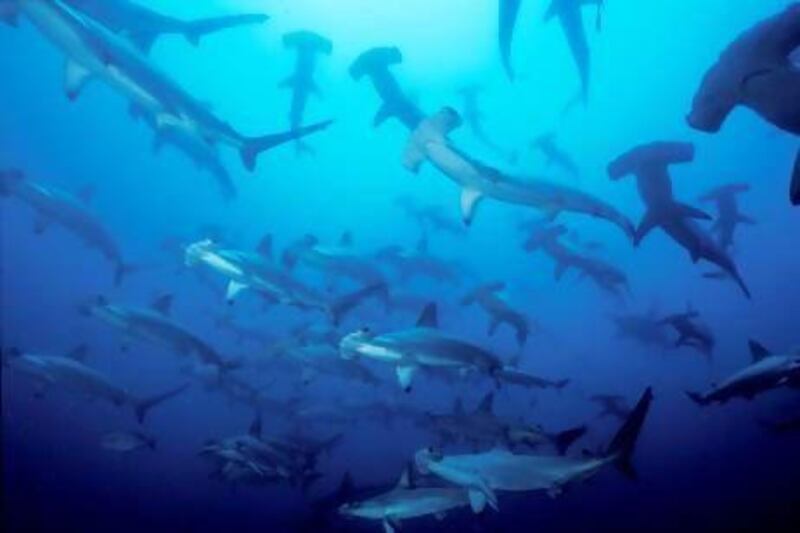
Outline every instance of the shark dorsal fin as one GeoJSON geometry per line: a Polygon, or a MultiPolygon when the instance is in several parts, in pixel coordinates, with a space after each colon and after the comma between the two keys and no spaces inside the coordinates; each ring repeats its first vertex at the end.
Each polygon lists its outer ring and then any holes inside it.
{"type": "Polygon", "coordinates": [[[262,433],[262,418],[260,410],[257,411],[253,420],[250,425],[248,430],[248,434],[256,438],[260,438],[262,433]]]}
{"type": "Polygon", "coordinates": [[[771,352],[756,340],[750,339],[748,343],[752,358],[754,362],[758,362],[765,358],[773,354],[771,352]]]}
{"type": "Polygon", "coordinates": [[[464,414],[464,411],[462,399],[460,397],[455,399],[453,407],[453,413],[457,415],[461,415],[464,414]]]}
{"type": "Polygon", "coordinates": [[[411,487],[410,478],[409,467],[405,467],[397,483],[396,488],[402,488],[407,489],[411,487]]]}
{"type": "Polygon", "coordinates": [[[260,241],[256,249],[259,254],[263,257],[269,259],[273,259],[273,238],[271,234],[266,234],[260,241]]]}
{"type": "Polygon", "coordinates": [[[494,393],[489,391],[483,398],[477,407],[476,412],[480,413],[491,414],[493,411],[493,407],[494,393]]]}
{"type": "Polygon", "coordinates": [[[422,311],[417,321],[416,325],[417,327],[434,328],[438,328],[438,316],[437,307],[435,302],[429,302],[422,311]]]}
{"type": "Polygon", "coordinates": [[[160,314],[167,316],[170,314],[173,301],[173,294],[165,294],[156,298],[151,304],[151,308],[160,314]]]}
{"type": "Polygon", "coordinates": [[[88,344],[82,343],[67,353],[65,357],[79,361],[84,361],[88,354],[88,344]]]}

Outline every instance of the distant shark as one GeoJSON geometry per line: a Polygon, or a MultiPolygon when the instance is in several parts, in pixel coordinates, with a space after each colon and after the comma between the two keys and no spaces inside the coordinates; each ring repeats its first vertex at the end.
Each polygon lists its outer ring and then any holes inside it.
{"type": "Polygon", "coordinates": [[[792,352],[784,355],[774,354],[754,340],[749,340],[749,346],[752,358],[752,363],[723,381],[705,393],[687,392],[690,399],[699,405],[707,405],[711,403],[725,403],[734,398],[743,398],[749,400],[758,395],[771,390],[786,386],[800,389],[800,349],[796,349],[792,352]]]}
{"type": "Polygon", "coordinates": [[[93,192],[91,188],[86,188],[77,196],[48,184],[27,179],[21,171],[12,169],[10,170],[0,170],[0,197],[12,195],[30,206],[36,213],[34,228],[35,234],[40,235],[53,224],[62,225],[90,247],[98,251],[114,265],[114,283],[120,285],[125,275],[134,269],[130,266],[125,264],[118,244],[103,225],[87,208],[93,192]]]}
{"type": "Polygon", "coordinates": [[[698,312],[690,309],[685,312],[669,315],[659,320],[659,324],[671,326],[678,333],[678,337],[675,343],[675,347],[688,346],[694,347],[706,355],[710,355],[713,351],[715,344],[715,339],[711,331],[705,326],[696,320],[699,316],[698,312]]]}
{"type": "Polygon", "coordinates": [[[725,249],[731,248],[734,243],[734,234],[738,224],[755,224],[755,220],[741,212],[737,200],[737,195],[749,191],[751,186],[745,184],[730,184],[715,188],[700,197],[701,201],[716,203],[718,215],[711,229],[718,234],[720,246],[725,249]]]}
{"type": "Polygon", "coordinates": [[[298,263],[306,267],[317,270],[326,275],[341,277],[349,279],[357,283],[371,285],[380,283],[385,285],[385,277],[381,270],[368,258],[354,253],[350,248],[350,235],[347,231],[343,236],[338,246],[323,246],[314,235],[307,235],[286,247],[282,255],[282,264],[291,271],[298,263]]]}
{"type": "Polygon", "coordinates": [[[458,284],[462,276],[457,263],[441,259],[431,254],[428,250],[428,239],[424,237],[419,241],[415,250],[407,250],[397,246],[388,246],[378,251],[375,255],[376,259],[392,267],[404,281],[416,277],[425,278],[441,283],[458,284]]]}
{"type": "Polygon", "coordinates": [[[704,259],[718,266],[735,280],[745,295],[750,299],[750,292],[743,280],[733,260],[695,220],[710,220],[709,215],[696,208],[676,201],[673,195],[669,167],[674,164],[692,162],[696,151],[691,143],[671,142],[655,142],[635,147],[617,158],[608,165],[608,174],[612,180],[619,180],[631,174],[636,177],[638,190],[647,210],[636,231],[634,244],[638,245],[649,232],[658,227],[662,229],[678,244],[687,250],[693,262],[704,259]]]}
{"type": "Polygon", "coordinates": [[[373,121],[373,126],[377,127],[390,118],[394,118],[401,122],[407,129],[413,131],[424,118],[424,114],[417,106],[403,91],[389,68],[402,62],[402,55],[399,49],[395,47],[380,47],[370,49],[358,56],[349,69],[352,79],[359,80],[366,76],[370,79],[381,100],[381,106],[373,121]]]}
{"type": "Polygon", "coordinates": [[[649,312],[642,314],[629,313],[616,315],[610,318],[616,327],[618,337],[635,341],[646,347],[665,348],[669,348],[674,345],[669,339],[666,334],[658,316],[653,312],[649,312]]]}
{"type": "Polygon", "coordinates": [[[454,236],[461,236],[466,234],[466,228],[455,218],[448,217],[441,206],[437,205],[419,205],[412,197],[404,196],[396,199],[395,204],[403,210],[407,215],[415,220],[420,225],[423,232],[430,231],[436,231],[450,234],[454,236]]]}
{"type": "Polygon", "coordinates": [[[505,72],[510,81],[514,81],[515,75],[511,60],[511,53],[514,31],[520,6],[522,0],[499,0],[498,21],[498,41],[502,64],[505,72]]]}
{"type": "Polygon", "coordinates": [[[493,335],[500,324],[507,324],[514,329],[517,342],[520,347],[524,346],[529,334],[530,326],[529,320],[520,312],[514,309],[498,293],[506,289],[506,284],[502,282],[491,282],[476,287],[462,298],[461,305],[468,305],[477,304],[490,316],[488,334],[493,335]]]}
{"type": "MultiPolygon", "coordinates": [[[[296,31],[283,35],[283,44],[285,48],[290,48],[296,50],[296,60],[293,74],[281,82],[280,87],[292,90],[292,101],[289,116],[290,129],[297,130],[303,125],[306,105],[311,94],[321,96],[321,91],[314,80],[317,58],[320,54],[330,55],[332,51],[332,42],[316,33],[308,31],[296,31]]],[[[310,151],[310,148],[298,139],[296,145],[298,151],[310,151]]]]}
{"type": "Polygon", "coordinates": [[[14,347],[3,354],[3,364],[15,371],[27,375],[35,380],[39,391],[37,395],[41,396],[47,387],[58,386],[94,398],[99,398],[110,402],[118,406],[129,405],[133,408],[138,421],[142,423],[150,409],[183,392],[189,386],[187,384],[148,398],[140,398],[131,394],[128,390],[116,384],[103,374],[81,362],[86,354],[86,346],[81,346],[64,356],[47,355],[22,352],[14,347]]]}
{"type": "Polygon", "coordinates": [[[577,164],[574,160],[571,155],[559,146],[556,141],[556,137],[554,133],[548,133],[540,136],[532,141],[531,146],[541,152],[544,156],[548,165],[553,164],[561,168],[574,178],[578,178],[580,174],[577,164]]]}
{"type": "Polygon", "coordinates": [[[493,377],[503,366],[499,358],[484,349],[464,341],[444,335],[438,329],[437,307],[432,302],[422,312],[415,326],[409,329],[383,334],[376,334],[367,329],[358,330],[343,337],[340,343],[340,353],[343,358],[349,359],[362,357],[394,365],[400,386],[406,393],[410,391],[414,375],[421,369],[432,368],[455,370],[465,374],[476,371],[493,377]]]}
{"type": "Polygon", "coordinates": [[[606,449],[596,457],[575,458],[559,456],[516,454],[504,448],[495,448],[489,451],[471,454],[445,455],[433,449],[420,450],[415,456],[415,463],[422,474],[429,472],[456,486],[462,487],[468,491],[473,507],[480,508],[487,503],[496,510],[499,506],[497,492],[502,491],[518,492],[545,491],[554,498],[568,488],[593,477],[607,466],[613,465],[630,478],[636,476],[630,461],[652,400],[652,391],[648,388],[641,397],[638,403],[606,449]]]}
{"type": "Polygon", "coordinates": [[[296,130],[258,137],[244,136],[216,116],[208,109],[124,42],[123,38],[107,30],[89,18],[81,15],[56,0],[4,0],[2,7],[2,18],[13,21],[18,14],[23,14],[55,45],[67,56],[65,91],[69,99],[75,100],[89,81],[99,78],[128,99],[130,103],[155,118],[158,129],[180,129],[210,144],[220,143],[230,145],[238,150],[245,167],[251,171],[255,169],[257,156],[262,152],[326,128],[331,122],[322,122],[296,130]]]}
{"type": "MultiPolygon", "coordinates": [[[[743,106],[752,110],[777,127],[795,135],[800,135],[800,65],[791,59],[800,46],[800,4],[792,2],[781,12],[757,24],[743,33],[726,48],[705,75],[695,95],[687,121],[690,126],[701,131],[712,133],[719,131],[729,115],[736,107],[743,106]]],[[[800,150],[798,150],[790,185],[790,200],[795,205],[800,205],[800,150]]]]}
{"type": "Polygon", "coordinates": [[[215,32],[239,26],[262,24],[270,18],[262,14],[245,14],[207,18],[191,21],[186,21],[158,13],[130,0],[62,0],[71,7],[90,17],[112,31],[125,36],[137,45],[142,51],[147,52],[158,38],[167,34],[175,34],[183,36],[192,46],[197,46],[201,38],[215,32]]]}
{"type": "Polygon", "coordinates": [[[507,175],[470,157],[456,148],[448,138],[449,133],[461,125],[461,117],[454,109],[446,107],[436,114],[422,121],[410,136],[403,162],[405,167],[416,174],[424,162],[428,161],[461,188],[461,209],[463,221],[468,224],[472,221],[477,207],[483,199],[487,197],[511,204],[529,206],[544,212],[551,220],[563,212],[579,213],[606,220],[622,229],[628,237],[633,237],[634,230],[632,222],[612,206],[582,191],[540,179],[518,179],[507,175]]]}

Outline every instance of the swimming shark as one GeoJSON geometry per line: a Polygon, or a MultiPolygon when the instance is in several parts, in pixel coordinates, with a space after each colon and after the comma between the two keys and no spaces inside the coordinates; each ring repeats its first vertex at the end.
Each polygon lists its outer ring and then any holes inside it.
{"type": "Polygon", "coordinates": [[[150,409],[178,395],[187,388],[187,384],[147,398],[140,398],[114,382],[104,374],[88,366],[81,361],[86,354],[86,346],[81,346],[64,356],[48,355],[21,351],[15,348],[8,349],[3,355],[4,366],[34,379],[38,388],[37,396],[41,396],[46,388],[52,386],[60,387],[93,398],[98,398],[112,403],[117,406],[130,405],[133,409],[137,420],[142,424],[150,409]]]}
{"type": "Polygon", "coordinates": [[[524,346],[529,334],[531,324],[526,316],[513,308],[503,297],[498,294],[505,290],[506,286],[505,282],[491,282],[476,287],[462,298],[461,305],[466,306],[476,304],[489,316],[489,322],[488,335],[493,335],[499,326],[505,323],[515,330],[515,335],[517,342],[520,347],[524,346]]]}
{"type": "Polygon", "coordinates": [[[101,439],[101,447],[108,450],[123,453],[128,453],[143,449],[156,450],[156,439],[151,435],[138,431],[120,431],[104,434],[101,439]]]}
{"type": "MultiPolygon", "coordinates": [[[[411,485],[408,471],[404,471],[396,486],[387,492],[365,500],[349,502],[342,505],[338,510],[342,515],[377,521],[381,521],[385,533],[394,533],[400,529],[403,520],[426,516],[435,515],[439,519],[443,519],[448,511],[471,505],[466,491],[460,488],[448,487],[425,487],[415,488],[411,485]]],[[[473,507],[474,512],[480,512],[483,508],[473,507]]]]}
{"type": "Polygon", "coordinates": [[[538,137],[531,142],[531,147],[540,151],[545,158],[548,166],[552,164],[561,168],[574,178],[578,178],[580,174],[578,167],[571,155],[558,145],[555,134],[551,132],[542,135],[538,137]]]}
{"type": "Polygon", "coordinates": [[[515,75],[511,60],[511,52],[513,40],[513,35],[521,2],[521,0],[499,0],[498,19],[498,41],[502,64],[504,70],[509,80],[514,81],[515,75]]]}
{"type": "MultiPolygon", "coordinates": [[[[318,56],[321,54],[330,55],[332,51],[332,42],[328,39],[311,31],[296,31],[283,35],[283,44],[285,48],[295,49],[296,55],[294,72],[280,83],[280,87],[292,90],[292,100],[289,115],[289,122],[292,130],[297,130],[303,125],[306,106],[311,93],[321,97],[321,92],[314,79],[318,56]]],[[[296,145],[298,151],[311,151],[308,146],[298,139],[296,145]]]]}
{"type": "Polygon", "coordinates": [[[678,337],[675,343],[675,347],[688,346],[693,347],[707,355],[711,354],[715,345],[715,340],[713,335],[708,327],[696,321],[700,314],[690,308],[686,312],[669,315],[660,320],[659,323],[663,325],[669,325],[678,333],[678,337]]]}
{"type": "Polygon", "coordinates": [[[412,250],[405,249],[399,246],[388,246],[378,251],[375,255],[376,259],[393,268],[400,277],[406,281],[415,277],[427,278],[440,283],[458,284],[462,276],[457,263],[441,259],[431,254],[428,249],[428,240],[425,236],[418,241],[416,249],[412,250]]]}
{"type": "Polygon", "coordinates": [[[640,432],[652,402],[652,393],[649,387],[643,394],[632,412],[603,453],[595,457],[576,458],[559,456],[516,454],[506,449],[497,447],[489,451],[471,454],[445,455],[431,448],[418,451],[415,456],[416,467],[424,474],[430,472],[448,482],[468,490],[470,501],[480,505],[487,503],[494,509],[498,509],[497,491],[546,491],[552,498],[560,494],[564,489],[593,477],[607,466],[612,465],[629,477],[634,477],[635,473],[630,461],[640,432]]]}
{"type": "Polygon", "coordinates": [[[706,202],[715,202],[717,209],[718,215],[711,230],[718,234],[719,244],[725,249],[729,249],[733,244],[734,232],[739,224],[755,224],[755,220],[740,211],[736,195],[749,191],[751,187],[747,184],[730,184],[715,188],[701,196],[700,200],[706,202]]]}
{"type": "MultiPolygon", "coordinates": [[[[705,74],[695,94],[687,120],[691,128],[710,133],[718,132],[732,111],[739,106],[747,107],[778,128],[795,135],[800,135],[800,66],[790,58],[800,47],[800,4],[793,2],[782,11],[758,23],[741,34],[722,52],[717,60],[705,74]]],[[[800,150],[791,176],[790,199],[794,205],[800,205],[800,150]]]]}
{"type": "Polygon", "coordinates": [[[466,228],[456,219],[447,216],[444,210],[441,206],[433,204],[425,205],[419,205],[412,197],[402,196],[395,201],[395,205],[401,208],[408,216],[412,218],[420,225],[423,232],[432,231],[437,231],[447,233],[456,236],[466,235],[466,228]]]}
{"type": "Polygon", "coordinates": [[[373,126],[377,127],[390,118],[394,118],[401,122],[408,130],[413,131],[424,118],[424,114],[410,98],[403,91],[389,68],[402,62],[402,55],[399,49],[395,47],[377,47],[368,50],[359,55],[350,66],[349,72],[352,78],[357,81],[366,76],[370,79],[381,101],[381,106],[373,120],[373,126]]]}
{"type": "Polygon", "coordinates": [[[56,0],[3,0],[4,19],[9,20],[23,13],[37,29],[66,55],[65,93],[70,100],[75,100],[87,83],[94,79],[100,79],[128,99],[131,104],[156,117],[158,128],[174,128],[186,131],[210,144],[222,143],[237,149],[246,168],[253,172],[259,154],[275,147],[326,128],[332,121],[325,121],[295,130],[257,137],[245,136],[214,115],[209,109],[154,66],[136,50],[132,48],[119,36],[56,0]]]}
{"type": "Polygon", "coordinates": [[[79,310],[83,315],[95,318],[121,331],[124,336],[122,348],[127,351],[131,339],[139,339],[163,346],[179,355],[194,356],[203,364],[215,367],[222,371],[238,368],[241,363],[234,361],[224,361],[214,348],[170,318],[172,296],[168,294],[159,297],[147,308],[130,307],[114,303],[101,296],[79,306],[79,310]]]}
{"type": "Polygon", "coordinates": [[[197,46],[201,38],[209,34],[237,26],[262,24],[268,20],[268,16],[261,14],[244,14],[206,18],[192,21],[186,21],[158,13],[130,0],[62,0],[69,6],[90,17],[110,30],[123,35],[137,45],[142,51],[147,52],[159,37],[169,34],[182,35],[192,46],[197,46]]]}
{"type": "Polygon", "coordinates": [[[87,208],[93,192],[92,188],[86,188],[77,196],[55,186],[27,179],[21,171],[14,169],[9,170],[0,170],[0,197],[13,196],[30,206],[36,213],[34,231],[38,236],[53,224],[61,225],[90,247],[100,252],[114,267],[114,284],[120,285],[125,275],[135,268],[125,264],[118,244],[104,226],[87,208]]]}
{"type": "Polygon", "coordinates": [[[529,252],[540,250],[554,260],[556,264],[554,275],[556,280],[560,280],[563,275],[571,268],[577,269],[581,276],[585,276],[592,280],[597,286],[615,296],[622,296],[624,290],[629,290],[628,281],[625,273],[603,260],[585,255],[574,250],[563,243],[561,240],[568,230],[562,225],[542,226],[538,229],[533,231],[524,245],[524,249],[529,252]]]}
{"type": "Polygon", "coordinates": [[[710,216],[697,208],[676,201],[673,195],[669,167],[674,164],[693,162],[695,151],[693,144],[680,142],[655,142],[637,146],[620,156],[609,164],[607,170],[611,179],[615,181],[632,174],[636,179],[638,190],[647,210],[635,233],[634,245],[638,245],[647,234],[658,226],[678,244],[687,250],[693,262],[703,259],[718,266],[735,280],[746,297],[750,298],[750,292],[740,274],[735,263],[723,248],[698,224],[697,220],[710,220],[710,216]]]}
{"type": "Polygon", "coordinates": [[[620,314],[610,317],[617,329],[617,337],[632,340],[646,347],[670,348],[674,345],[668,338],[659,317],[652,311],[645,313],[634,313],[620,314]]]}
{"type": "Polygon", "coordinates": [[[613,394],[597,394],[591,396],[589,400],[600,405],[601,411],[597,417],[601,417],[610,416],[624,421],[630,416],[631,410],[626,403],[625,397],[613,394]]]}
{"type": "Polygon", "coordinates": [[[585,102],[588,97],[590,81],[591,57],[583,22],[583,7],[588,6],[597,6],[596,26],[599,31],[601,24],[601,18],[605,0],[552,0],[544,16],[545,22],[557,17],[565,35],[578,71],[581,87],[578,97],[585,102]]]}
{"type": "Polygon", "coordinates": [[[360,383],[372,386],[377,386],[383,383],[371,370],[357,361],[340,358],[337,347],[326,344],[308,344],[300,346],[295,346],[273,353],[273,357],[279,357],[293,362],[299,367],[301,375],[301,381],[305,386],[314,381],[318,375],[336,378],[355,383],[360,383]]]}
{"type": "Polygon", "coordinates": [[[387,287],[380,281],[348,294],[332,299],[327,295],[293,278],[290,273],[271,261],[262,253],[250,252],[224,248],[210,239],[204,239],[188,245],[185,250],[185,264],[190,267],[203,265],[229,279],[225,298],[230,304],[244,289],[251,289],[263,294],[269,300],[303,309],[313,309],[325,312],[336,325],[343,316],[367,298],[374,295],[383,296],[387,287]]]}
{"type": "Polygon", "coordinates": [[[749,400],[758,395],[785,386],[796,388],[800,388],[800,349],[796,349],[789,353],[781,355],[772,353],[757,341],[750,340],[749,345],[752,361],[750,365],[735,373],[705,393],[686,392],[690,399],[697,404],[703,406],[713,403],[724,403],[735,398],[743,398],[749,400]]]}
{"type": "Polygon", "coordinates": [[[351,333],[343,337],[339,345],[341,356],[346,359],[362,357],[394,365],[400,386],[405,392],[410,392],[413,377],[419,369],[432,368],[456,370],[464,374],[474,371],[492,376],[503,367],[500,359],[486,350],[470,343],[442,334],[438,329],[437,306],[433,303],[429,303],[422,312],[413,328],[382,334],[377,334],[366,328],[351,333]]]}
{"type": "Polygon", "coordinates": [[[420,426],[436,434],[443,443],[458,442],[469,442],[476,446],[483,444],[493,445],[501,443],[509,447],[515,447],[523,445],[535,448],[544,445],[551,445],[562,456],[575,441],[585,434],[586,426],[580,426],[556,433],[548,433],[540,426],[527,423],[521,420],[496,415],[493,411],[494,392],[484,396],[474,411],[467,412],[460,399],[456,400],[452,411],[447,413],[428,413],[426,417],[417,421],[420,426]]]}
{"type": "Polygon", "coordinates": [[[619,227],[628,236],[633,237],[633,223],[614,207],[587,193],[542,179],[518,179],[507,175],[470,157],[455,147],[448,138],[449,133],[461,125],[461,117],[453,108],[445,107],[438,113],[422,121],[412,134],[408,142],[403,161],[404,167],[416,174],[424,162],[428,161],[461,188],[461,212],[464,223],[470,224],[482,199],[489,197],[506,203],[529,206],[544,212],[551,220],[562,212],[579,213],[606,220],[619,227]]]}
{"type": "Polygon", "coordinates": [[[317,270],[325,275],[343,277],[361,284],[367,284],[386,283],[383,273],[369,258],[360,256],[349,249],[350,235],[346,232],[338,246],[327,246],[320,244],[319,239],[312,235],[307,235],[286,247],[282,255],[282,263],[287,269],[292,269],[299,263],[306,267],[317,270]]]}

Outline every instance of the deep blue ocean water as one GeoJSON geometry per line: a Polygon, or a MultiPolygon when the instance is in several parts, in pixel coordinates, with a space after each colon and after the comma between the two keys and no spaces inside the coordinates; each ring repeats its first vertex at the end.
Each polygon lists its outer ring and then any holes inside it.
{"type": "MultiPolygon", "coordinates": [[[[384,401],[423,412],[446,412],[459,397],[470,410],[496,385],[490,379],[442,381],[420,375],[410,393],[401,392],[391,366],[369,364],[382,383],[374,387],[323,376],[304,386],[298,371],[278,371],[263,362],[274,345],[300,324],[327,325],[324,314],[264,302],[251,291],[226,304],[224,277],[187,270],[176,248],[220,232],[229,247],[252,251],[264,235],[273,235],[276,255],[308,233],[333,247],[345,232],[353,236],[347,251],[385,269],[390,296],[415,295],[414,309],[390,311],[372,299],[348,314],[336,330],[339,337],[363,326],[382,332],[411,327],[426,300],[438,303],[441,330],[489,349],[506,362],[519,355],[521,368],[542,377],[571,380],[562,391],[502,386],[495,391],[495,411],[558,430],[586,422],[590,431],[569,453],[605,446],[620,424],[615,418],[598,418],[592,394],[622,394],[631,405],[648,385],[656,396],[635,451],[636,482],[608,469],[554,499],[541,492],[501,496],[501,508],[476,517],[466,507],[445,517],[404,521],[403,531],[797,531],[800,526],[800,432],[773,434],[758,422],[800,417],[799,392],[788,388],[701,409],[683,391],[704,390],[749,363],[748,338],[783,353],[800,344],[800,250],[797,230],[800,212],[787,201],[788,176],[799,142],[746,109],[736,109],[718,134],[690,130],[685,120],[701,78],[725,46],[746,29],[794,3],[786,0],[687,0],[659,1],[607,0],[598,33],[593,8],[583,12],[592,61],[589,100],[564,111],[580,84],[559,23],[542,21],[548,1],[522,0],[511,52],[517,78],[512,84],[503,73],[497,42],[497,0],[205,0],[151,0],[140,5],[183,19],[256,12],[270,15],[268,22],[216,32],[194,46],[175,34],[158,39],[146,58],[215,114],[248,136],[289,129],[290,92],[278,86],[294,69],[294,53],[283,46],[282,35],[297,30],[315,31],[333,42],[332,54],[319,57],[314,75],[322,97],[310,96],[303,121],[335,120],[328,129],[305,139],[314,151],[304,155],[289,143],[259,156],[256,172],[245,171],[234,148],[219,146],[220,157],[239,194],[226,201],[209,174],[171,146],[153,151],[153,129],[130,115],[126,99],[101,81],[90,82],[74,102],[63,94],[64,55],[22,15],[17,26],[0,25],[0,169],[18,168],[30,179],[75,193],[89,184],[95,191],[87,209],[103,223],[135,270],[117,287],[108,261],[56,224],[37,234],[33,209],[12,196],[0,198],[0,317],[2,348],[61,355],[83,342],[90,347],[85,363],[138,394],[152,394],[189,381],[191,388],[150,412],[143,427],[157,439],[157,449],[115,454],[99,445],[104,433],[138,429],[129,409],[53,386],[45,388],[5,365],[2,370],[3,518],[5,531],[289,531],[310,514],[308,503],[334,490],[345,471],[364,484],[393,483],[416,450],[435,442],[432,434],[401,418],[393,424],[357,406],[384,401]],[[521,249],[527,235],[516,226],[541,212],[486,199],[463,234],[426,230],[430,254],[453,262],[462,279],[456,283],[406,279],[373,258],[387,245],[415,249],[422,228],[396,204],[399,197],[434,205],[461,226],[458,187],[428,164],[416,176],[401,166],[409,131],[395,119],[372,127],[380,102],[367,80],[354,81],[347,70],[358,55],[373,46],[397,46],[404,60],[392,69],[404,91],[428,115],[447,105],[462,110],[461,88],[479,84],[485,132],[501,149],[489,148],[464,126],[450,136],[465,153],[515,176],[541,176],[600,197],[637,222],[645,212],[633,180],[609,181],[607,163],[634,145],[660,139],[695,143],[696,161],[672,168],[675,198],[714,212],[697,197],[719,185],[743,181],[752,188],[740,198],[741,209],[758,223],[739,227],[731,254],[754,296],[748,301],[731,281],[704,279],[711,266],[696,263],[662,232],[655,231],[636,248],[616,227],[597,219],[564,213],[556,220],[602,248],[586,251],[626,272],[631,293],[615,298],[573,272],[556,281],[551,258],[521,249]],[[306,493],[286,483],[247,487],[209,478],[211,464],[197,453],[206,441],[246,432],[255,410],[222,394],[214,377],[199,377],[194,360],[150,342],[126,339],[120,332],[79,312],[79,306],[101,294],[113,302],[145,307],[163,293],[174,295],[171,317],[214,347],[225,359],[245,362],[233,374],[280,400],[299,394],[304,405],[336,408],[349,419],[339,424],[294,418],[291,404],[262,411],[265,434],[280,435],[297,428],[319,437],[342,434],[341,442],[317,466],[323,476],[306,493]],[[690,304],[717,338],[710,358],[689,347],[647,347],[618,336],[612,317],[628,313],[667,314],[684,311],[690,304]],[[486,314],[458,302],[477,283],[504,280],[506,299],[538,326],[521,349],[506,325],[489,337],[486,314]],[[580,167],[578,178],[550,164],[529,143],[551,130],[580,167]],[[239,342],[234,332],[215,324],[224,316],[268,339],[239,342]]],[[[359,285],[299,268],[291,274],[324,292],[347,293],[359,285]]],[[[381,523],[338,518],[324,527],[379,532],[381,523]]]]}

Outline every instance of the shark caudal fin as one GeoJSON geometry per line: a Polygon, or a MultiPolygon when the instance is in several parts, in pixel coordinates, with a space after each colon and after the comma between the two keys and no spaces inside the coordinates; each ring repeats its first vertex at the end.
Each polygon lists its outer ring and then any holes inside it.
{"type": "Polygon", "coordinates": [[[607,448],[605,455],[610,458],[613,458],[615,466],[627,477],[632,479],[636,479],[636,473],[631,462],[631,458],[635,448],[636,443],[649,410],[653,397],[652,390],[649,386],[642,395],[634,408],[607,448]]]}
{"type": "Polygon", "coordinates": [[[261,137],[249,138],[245,138],[240,149],[240,155],[244,165],[247,170],[252,172],[256,166],[256,160],[259,154],[278,146],[301,138],[319,131],[326,129],[333,121],[327,120],[303,127],[275,134],[266,135],[261,137]]]}
{"type": "Polygon", "coordinates": [[[338,298],[329,306],[328,311],[331,320],[334,325],[339,325],[343,317],[367,298],[374,296],[384,302],[388,302],[388,288],[385,282],[378,282],[338,298]]]}
{"type": "Polygon", "coordinates": [[[800,205],[800,150],[799,150],[794,164],[790,188],[790,200],[792,204],[796,206],[800,205]]]}
{"type": "Polygon", "coordinates": [[[559,455],[564,455],[573,443],[583,436],[587,432],[587,428],[584,424],[583,425],[557,433],[552,436],[552,441],[559,455]]]}
{"type": "Polygon", "coordinates": [[[150,397],[135,402],[134,407],[135,413],[137,420],[140,424],[143,423],[146,416],[150,409],[178,395],[184,391],[189,387],[190,383],[186,383],[178,387],[150,397]]]}

